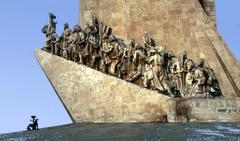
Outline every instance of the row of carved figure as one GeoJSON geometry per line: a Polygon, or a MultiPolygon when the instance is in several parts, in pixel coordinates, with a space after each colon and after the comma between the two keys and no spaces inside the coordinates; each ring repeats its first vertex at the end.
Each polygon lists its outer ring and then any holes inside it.
{"type": "Polygon", "coordinates": [[[111,27],[105,25],[97,19],[96,15],[92,15],[91,20],[83,30],[79,25],[75,25],[71,31],[68,24],[64,24],[64,31],[60,37],[57,36],[56,31],[56,22],[53,20],[57,17],[53,14],[49,12],[49,23],[43,27],[42,31],[46,36],[46,42],[43,50],[50,52],[55,55],[63,57],[67,59],[92,68],[128,81],[149,89],[155,90],[172,97],[211,97],[220,96],[221,93],[218,82],[212,69],[204,66],[204,59],[200,58],[197,64],[187,57],[187,53],[185,50],[180,57],[176,57],[172,51],[167,51],[165,45],[156,46],[154,41],[147,32],[143,36],[143,46],[135,40],[124,41],[124,40],[117,38],[113,35],[111,27]]]}

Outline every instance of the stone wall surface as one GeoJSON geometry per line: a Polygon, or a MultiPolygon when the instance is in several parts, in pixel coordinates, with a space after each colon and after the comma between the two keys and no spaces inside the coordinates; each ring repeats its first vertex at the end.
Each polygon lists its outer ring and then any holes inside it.
{"type": "Polygon", "coordinates": [[[204,99],[198,98],[196,99],[173,99],[169,100],[169,110],[167,116],[169,122],[230,122],[239,122],[240,120],[240,100],[239,98],[235,99],[215,98],[217,99],[204,99]]]}
{"type": "Polygon", "coordinates": [[[214,25],[216,26],[216,11],[215,4],[215,0],[199,0],[201,4],[202,5],[204,10],[214,25]]]}
{"type": "Polygon", "coordinates": [[[240,96],[240,66],[238,61],[234,57],[220,36],[217,32],[214,24],[211,20],[211,11],[213,11],[213,0],[203,0],[204,9],[198,0],[113,0],[81,0],[80,3],[81,7],[80,14],[80,21],[81,25],[85,25],[89,20],[91,13],[95,13],[104,24],[111,26],[115,35],[124,39],[128,39],[132,38],[142,42],[142,37],[145,32],[149,32],[158,45],[163,44],[167,45],[167,49],[173,51],[177,56],[184,50],[188,52],[188,56],[196,62],[200,56],[205,57],[206,66],[213,68],[219,81],[221,89],[225,97],[233,97],[240,96]]]}
{"type": "Polygon", "coordinates": [[[57,56],[54,56],[46,52],[36,48],[35,55],[38,61],[62,102],[74,122],[160,122],[166,120],[167,100],[168,97],[147,89],[138,86],[120,79],[113,77],[76,63],[57,56]]]}

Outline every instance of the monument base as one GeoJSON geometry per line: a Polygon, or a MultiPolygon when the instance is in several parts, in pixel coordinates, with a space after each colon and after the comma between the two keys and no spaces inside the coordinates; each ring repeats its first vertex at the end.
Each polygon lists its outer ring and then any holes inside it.
{"type": "Polygon", "coordinates": [[[194,98],[190,99],[178,98],[177,99],[173,99],[169,100],[169,107],[167,115],[168,121],[169,122],[240,122],[240,99],[238,98],[234,99],[218,98],[211,99],[201,98],[194,98]]]}
{"type": "Polygon", "coordinates": [[[78,123],[85,122],[102,123],[125,122],[166,122],[167,120],[170,122],[218,122],[240,122],[240,99],[226,99],[222,98],[212,99],[208,98],[186,99],[172,99],[169,97],[151,90],[143,88],[137,85],[100,72],[83,65],[70,61],[58,56],[51,54],[40,49],[35,49],[35,55],[39,63],[67,111],[72,119],[72,121],[78,123]]]}

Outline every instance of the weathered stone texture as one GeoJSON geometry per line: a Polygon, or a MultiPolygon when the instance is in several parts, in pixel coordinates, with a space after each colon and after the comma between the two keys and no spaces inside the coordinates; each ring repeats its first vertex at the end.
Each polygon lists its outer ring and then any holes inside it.
{"type": "Polygon", "coordinates": [[[160,94],[156,92],[140,87],[136,85],[114,77],[110,76],[87,67],[76,63],[57,56],[54,56],[46,52],[36,48],[35,55],[38,61],[62,102],[65,105],[66,109],[72,117],[75,122],[160,122],[166,120],[167,101],[166,100],[168,97],[160,94]]]}
{"type": "Polygon", "coordinates": [[[240,96],[239,87],[240,89],[240,66],[238,62],[231,53],[226,45],[216,31],[214,24],[208,16],[213,10],[212,0],[204,0],[203,5],[205,5],[205,11],[198,0],[120,0],[114,1],[110,0],[81,0],[81,12],[80,10],[81,18],[81,25],[84,25],[88,21],[91,12],[95,13],[104,23],[113,27],[113,30],[116,35],[125,39],[129,39],[131,38],[136,39],[141,42],[144,32],[148,32],[155,40],[157,44],[166,44],[168,50],[172,50],[175,54],[179,55],[185,49],[188,53],[189,58],[193,58],[194,61],[197,61],[200,55],[205,57],[206,62],[206,66],[210,66],[214,70],[219,81],[222,92],[227,97],[233,97],[240,96]],[[205,12],[206,10],[211,12],[205,12]]]}
{"type": "Polygon", "coordinates": [[[201,4],[202,5],[204,10],[214,25],[216,26],[216,11],[215,4],[215,0],[199,0],[201,4]]]}
{"type": "Polygon", "coordinates": [[[204,99],[198,98],[196,99],[173,99],[169,100],[169,104],[168,119],[169,122],[217,122],[230,122],[228,121],[235,122],[239,122],[240,120],[240,99],[227,99],[223,98],[211,99],[204,99]]]}

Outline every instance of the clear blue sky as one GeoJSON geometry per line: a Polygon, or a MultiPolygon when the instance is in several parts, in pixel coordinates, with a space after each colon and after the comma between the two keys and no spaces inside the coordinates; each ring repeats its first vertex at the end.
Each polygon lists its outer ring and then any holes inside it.
{"type": "MultiPolygon", "coordinates": [[[[48,12],[52,12],[56,14],[58,23],[57,32],[61,33],[65,22],[69,23],[71,27],[78,22],[78,12],[79,0],[7,0],[1,1],[0,10],[1,27],[0,38],[0,49],[1,47],[0,63],[0,133],[11,132],[25,130],[31,115],[35,114],[39,119],[40,128],[65,124],[71,123],[71,121],[56,95],[50,84],[42,71],[33,55],[34,49],[42,47],[44,43],[44,36],[41,32],[42,26],[48,22],[48,12]]],[[[240,20],[239,16],[240,10],[240,0],[217,0],[217,22],[218,30],[225,40],[238,60],[240,59],[240,20]]]]}

